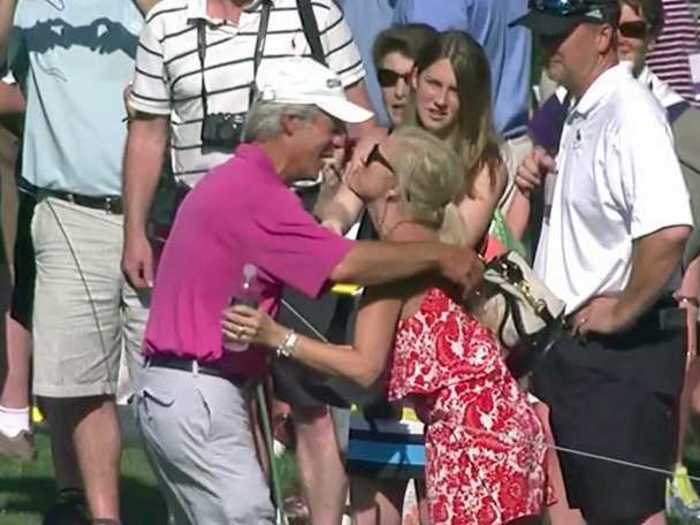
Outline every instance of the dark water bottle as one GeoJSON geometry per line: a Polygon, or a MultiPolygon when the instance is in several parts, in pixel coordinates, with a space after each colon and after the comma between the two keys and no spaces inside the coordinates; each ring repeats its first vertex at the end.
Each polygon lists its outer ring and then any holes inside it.
{"type": "MultiPolygon", "coordinates": [[[[254,285],[257,275],[257,267],[253,264],[247,263],[243,266],[241,286],[236,296],[233,297],[231,304],[243,304],[257,309],[259,298],[259,294],[254,285]]],[[[229,346],[229,351],[240,352],[248,350],[250,344],[244,343],[239,343],[229,346]]]]}

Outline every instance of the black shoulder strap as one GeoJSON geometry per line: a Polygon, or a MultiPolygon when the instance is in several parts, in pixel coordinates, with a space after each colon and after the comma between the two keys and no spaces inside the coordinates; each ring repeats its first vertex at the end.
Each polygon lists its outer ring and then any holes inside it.
{"type": "Polygon", "coordinates": [[[255,47],[254,60],[254,69],[256,75],[263,56],[268,29],[270,12],[272,7],[272,0],[263,0],[263,3],[261,11],[261,16],[257,39],[255,47]]]}
{"type": "MultiPolygon", "coordinates": [[[[268,29],[270,12],[272,7],[272,0],[263,0],[261,11],[261,16],[259,28],[254,51],[254,78],[250,88],[249,103],[252,104],[255,88],[255,78],[261,61],[263,56],[268,29]]],[[[197,49],[201,70],[201,96],[203,108],[203,115],[208,115],[207,93],[205,78],[205,63],[207,46],[206,37],[206,31],[207,21],[200,18],[197,22],[197,49]]]]}
{"type": "Polygon", "coordinates": [[[321,64],[326,65],[325,54],[321,43],[319,30],[316,18],[313,11],[311,0],[297,0],[298,9],[302,24],[303,31],[311,49],[312,57],[321,64]]]}
{"type": "Polygon", "coordinates": [[[205,78],[205,73],[206,41],[206,21],[200,18],[197,22],[197,50],[201,71],[201,89],[200,93],[203,110],[203,114],[205,117],[209,114],[207,100],[207,92],[205,78]]]}

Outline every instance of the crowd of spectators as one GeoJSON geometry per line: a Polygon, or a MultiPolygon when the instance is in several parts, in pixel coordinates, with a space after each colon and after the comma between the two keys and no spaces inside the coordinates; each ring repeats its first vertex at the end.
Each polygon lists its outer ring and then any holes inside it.
{"type": "Polygon", "coordinates": [[[279,523],[285,505],[274,497],[275,468],[265,440],[286,438],[296,457],[302,488],[299,506],[313,525],[340,524],[347,513],[356,525],[400,525],[409,480],[417,492],[418,524],[664,524],[666,515],[700,520],[700,505],[683,462],[683,439],[700,410],[700,363],[696,360],[700,275],[700,233],[693,226],[700,212],[700,2],[685,0],[17,0],[0,3],[2,224],[3,372],[0,382],[0,454],[29,462],[35,457],[31,407],[46,416],[58,497],[44,517],[44,525],[120,525],[121,416],[134,417],[173,524],[279,523]],[[480,308],[484,265],[510,251],[521,253],[550,291],[566,304],[560,333],[523,379],[512,365],[508,348],[480,308]],[[275,433],[264,435],[269,411],[275,433]]]}

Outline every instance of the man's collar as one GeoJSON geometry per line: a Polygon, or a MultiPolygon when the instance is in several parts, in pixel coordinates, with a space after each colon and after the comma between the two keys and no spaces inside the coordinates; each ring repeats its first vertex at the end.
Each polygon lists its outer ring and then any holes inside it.
{"type": "Polygon", "coordinates": [[[286,186],[280,175],[276,171],[273,161],[268,155],[259,143],[242,143],[237,148],[235,154],[234,159],[244,160],[256,165],[259,170],[259,175],[261,179],[269,183],[278,184],[286,186]]]}
{"type": "Polygon", "coordinates": [[[578,102],[571,112],[571,117],[577,116],[585,119],[590,113],[594,109],[625,79],[632,78],[631,65],[629,62],[621,62],[607,70],[597,77],[578,102]]]}
{"type": "Polygon", "coordinates": [[[649,88],[654,96],[661,104],[664,108],[668,108],[677,104],[684,102],[684,99],[668,84],[660,79],[650,70],[648,66],[645,66],[640,73],[637,80],[643,85],[649,88]]]}
{"type": "MultiPolygon", "coordinates": [[[[202,19],[211,22],[217,22],[209,17],[207,13],[207,4],[208,0],[188,0],[187,5],[187,20],[198,20],[202,19]]],[[[252,12],[258,9],[263,0],[254,0],[242,10],[245,12],[252,12]]],[[[271,0],[274,4],[275,0],[271,0]]]]}

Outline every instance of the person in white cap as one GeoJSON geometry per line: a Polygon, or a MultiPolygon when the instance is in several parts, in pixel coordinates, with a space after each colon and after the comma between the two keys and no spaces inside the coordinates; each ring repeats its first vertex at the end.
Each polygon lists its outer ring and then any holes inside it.
{"type": "Polygon", "coordinates": [[[275,315],[284,286],[291,286],[314,298],[324,291],[330,281],[347,281],[370,285],[431,272],[469,290],[480,278],[481,264],[473,251],[437,243],[407,243],[351,242],[321,227],[303,208],[300,200],[286,186],[319,170],[322,157],[347,122],[361,122],[372,114],[347,100],[338,75],[310,59],[294,57],[260,69],[257,79],[258,98],[249,112],[241,144],[232,159],[209,172],[183,201],[161,260],[154,288],[145,339],[146,366],[135,395],[136,414],[145,446],[176,524],[271,524],[273,516],[269,493],[253,444],[246,401],[251,385],[267,373],[267,355],[259,350],[228,352],[222,346],[221,315],[239,291],[244,265],[251,264],[258,268],[252,286],[262,309],[275,315]]]}
{"type": "MultiPolygon", "coordinates": [[[[250,109],[252,85],[258,65],[275,64],[287,56],[313,56],[338,74],[348,99],[366,108],[371,108],[365,88],[365,68],[345,15],[335,0],[160,0],[149,13],[139,41],[132,88],[128,97],[128,105],[135,113],[130,121],[124,160],[124,235],[122,268],[129,282],[138,289],[151,288],[161,246],[165,239],[179,198],[211,169],[230,159],[240,138],[241,124],[250,109]],[[165,184],[159,186],[159,179],[177,185],[176,191],[165,184]],[[160,176],[164,156],[167,174],[160,176]]],[[[295,378],[282,384],[275,372],[275,395],[279,400],[291,403],[300,478],[312,520],[320,524],[338,522],[345,507],[347,482],[338,448],[333,421],[325,403],[310,399],[301,379],[295,378]]],[[[305,300],[290,290],[286,299],[322,333],[327,334],[336,312],[343,314],[335,294],[326,294],[318,301],[307,301],[305,310],[293,299],[305,300]]],[[[350,134],[359,141],[353,158],[365,158],[373,144],[387,133],[372,119],[349,126],[350,134]]],[[[307,209],[312,209],[320,186],[310,184],[295,191],[303,197],[307,209]]],[[[292,316],[286,308],[281,314],[292,316]]]]}

